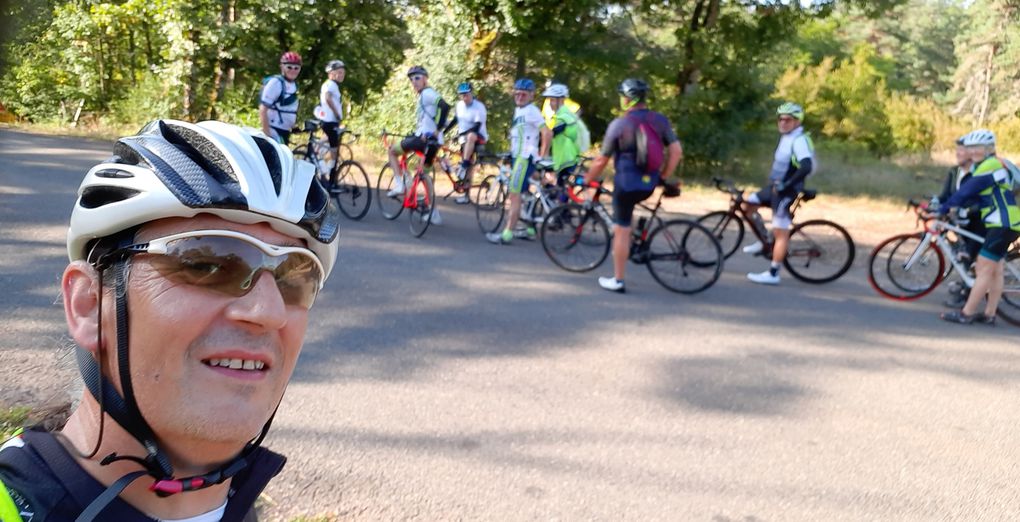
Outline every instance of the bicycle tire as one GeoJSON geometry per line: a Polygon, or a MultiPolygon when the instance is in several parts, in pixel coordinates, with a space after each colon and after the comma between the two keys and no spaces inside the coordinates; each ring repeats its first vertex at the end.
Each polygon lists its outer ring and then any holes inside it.
{"type": "Polygon", "coordinates": [[[743,242],[745,231],[745,227],[742,219],[728,211],[713,211],[698,218],[697,222],[709,230],[719,243],[724,255],[727,259],[733,255],[743,242]]]}
{"type": "Polygon", "coordinates": [[[494,179],[498,173],[498,164],[486,161],[478,163],[473,167],[472,184],[468,187],[467,192],[469,200],[472,205],[476,204],[482,187],[482,183],[476,183],[475,180],[485,180],[491,177],[494,179]]]}
{"type": "Polygon", "coordinates": [[[338,148],[338,155],[341,162],[354,161],[354,157],[353,150],[349,145],[345,143],[341,143],[338,148]]]}
{"type": "Polygon", "coordinates": [[[855,247],[851,236],[842,226],[827,220],[810,220],[795,226],[791,231],[790,240],[784,265],[795,278],[808,283],[818,284],[834,281],[847,272],[852,265],[855,255],[855,247]]]}
{"type": "Polygon", "coordinates": [[[683,219],[674,219],[653,230],[643,248],[645,264],[653,278],[664,287],[674,292],[686,294],[694,294],[704,291],[716,283],[721,275],[724,259],[722,249],[718,241],[708,229],[694,221],[683,219]]]}
{"type": "Polygon", "coordinates": [[[335,171],[336,181],[330,186],[330,193],[336,199],[342,213],[350,219],[355,220],[360,220],[366,215],[371,204],[371,191],[369,178],[363,167],[357,161],[343,161],[335,171]]]}
{"type": "Polygon", "coordinates": [[[477,189],[475,202],[476,216],[479,227],[483,233],[491,233],[500,229],[506,214],[507,186],[498,180],[497,176],[489,175],[484,178],[477,189]]]}
{"type": "Polygon", "coordinates": [[[608,227],[595,211],[573,203],[567,203],[552,210],[543,222],[540,231],[540,241],[546,254],[554,264],[565,270],[573,272],[586,272],[594,269],[602,264],[608,256],[611,248],[611,238],[608,227]]]}
{"type": "Polygon", "coordinates": [[[403,210],[403,204],[404,200],[403,196],[389,196],[388,192],[392,189],[395,178],[390,165],[387,162],[382,168],[379,175],[376,186],[376,200],[383,217],[388,220],[394,220],[398,218],[403,210]]]}
{"type": "Polygon", "coordinates": [[[412,188],[416,191],[415,198],[415,204],[408,209],[409,213],[409,229],[414,237],[421,237],[429,227],[433,211],[436,203],[435,198],[434,185],[431,176],[423,172],[418,178],[417,183],[412,182],[412,188]]]}
{"type": "Polygon", "coordinates": [[[883,241],[874,248],[869,257],[868,270],[868,281],[878,294],[890,299],[904,301],[919,299],[934,290],[943,279],[946,263],[941,251],[934,245],[929,242],[925,245],[920,245],[924,233],[909,233],[894,236],[883,241]],[[908,268],[907,263],[920,246],[924,247],[908,268]]]}
{"type": "Polygon", "coordinates": [[[1016,326],[1020,326],[1020,249],[1015,249],[1007,254],[1006,259],[1007,266],[1004,272],[1004,290],[997,308],[997,315],[1007,322],[1016,326]]]}

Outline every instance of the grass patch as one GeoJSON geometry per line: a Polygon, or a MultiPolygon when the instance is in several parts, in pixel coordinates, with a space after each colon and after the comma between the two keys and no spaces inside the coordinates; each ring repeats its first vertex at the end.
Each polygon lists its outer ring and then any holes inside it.
{"type": "Polygon", "coordinates": [[[0,441],[5,440],[13,435],[15,431],[23,427],[30,413],[30,409],[26,407],[14,406],[16,407],[0,407],[0,441]]]}

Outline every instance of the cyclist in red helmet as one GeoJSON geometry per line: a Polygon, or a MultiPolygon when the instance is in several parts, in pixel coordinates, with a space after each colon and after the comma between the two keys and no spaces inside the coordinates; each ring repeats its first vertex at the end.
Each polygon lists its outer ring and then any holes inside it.
{"type": "Polygon", "coordinates": [[[295,81],[300,72],[302,65],[302,58],[297,52],[287,51],[280,56],[280,68],[281,74],[268,76],[263,81],[263,86],[260,97],[259,117],[262,131],[266,135],[283,144],[288,144],[291,130],[295,126],[298,108],[298,89],[295,81]]]}

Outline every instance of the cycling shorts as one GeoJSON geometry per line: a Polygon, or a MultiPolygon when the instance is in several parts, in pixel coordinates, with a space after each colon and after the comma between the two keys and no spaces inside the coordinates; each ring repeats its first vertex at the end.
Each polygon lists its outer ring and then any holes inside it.
{"type": "Polygon", "coordinates": [[[530,157],[522,158],[511,158],[511,167],[509,189],[510,194],[518,194],[528,190],[530,180],[535,170],[535,166],[530,157]]]}
{"type": "Polygon", "coordinates": [[[291,134],[291,130],[285,130],[274,127],[270,127],[271,133],[276,135],[270,137],[279,137],[284,145],[289,145],[289,139],[291,134]]]}
{"type": "Polygon", "coordinates": [[[421,136],[409,136],[401,140],[400,144],[395,144],[391,147],[391,151],[398,155],[400,155],[411,152],[420,152],[424,154],[425,166],[431,166],[438,150],[438,143],[430,139],[428,140],[421,136]]]}
{"type": "Polygon", "coordinates": [[[789,230],[792,225],[792,218],[790,212],[790,208],[799,193],[799,190],[786,190],[780,193],[775,190],[775,186],[770,183],[757,192],[751,194],[746,201],[751,204],[758,205],[769,206],[773,212],[772,221],[773,227],[782,230],[789,230]]]}
{"type": "Polygon", "coordinates": [[[655,189],[646,191],[615,191],[613,195],[613,208],[614,216],[613,220],[615,224],[621,227],[630,227],[635,207],[639,203],[650,197],[655,189]]]}
{"type": "Polygon", "coordinates": [[[322,122],[322,128],[328,139],[330,147],[334,149],[338,148],[340,140],[339,128],[340,124],[339,122],[322,122]]]}
{"type": "Polygon", "coordinates": [[[1018,236],[1018,232],[1000,227],[988,228],[983,245],[979,253],[979,255],[992,261],[999,262],[1006,254],[1009,246],[1018,236]]]}

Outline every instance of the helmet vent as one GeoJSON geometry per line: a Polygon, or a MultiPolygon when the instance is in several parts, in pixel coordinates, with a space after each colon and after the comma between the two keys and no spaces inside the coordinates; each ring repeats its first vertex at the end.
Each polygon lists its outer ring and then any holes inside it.
{"type": "Polygon", "coordinates": [[[133,178],[134,174],[133,173],[118,169],[103,169],[94,173],[96,177],[109,178],[133,178]]]}
{"type": "Polygon", "coordinates": [[[253,138],[263,156],[271,177],[277,195],[280,195],[282,179],[282,169],[275,146],[265,139],[254,135],[253,138]]]}
{"type": "Polygon", "coordinates": [[[79,205],[84,208],[89,209],[93,209],[132,198],[141,193],[137,190],[121,187],[107,186],[95,186],[85,188],[82,193],[79,200],[79,205]]]}
{"type": "Polygon", "coordinates": [[[170,124],[160,123],[164,138],[176,147],[221,184],[237,184],[237,177],[227,159],[216,145],[200,134],[188,128],[170,124]]]}

